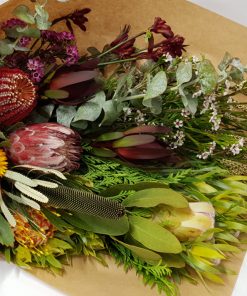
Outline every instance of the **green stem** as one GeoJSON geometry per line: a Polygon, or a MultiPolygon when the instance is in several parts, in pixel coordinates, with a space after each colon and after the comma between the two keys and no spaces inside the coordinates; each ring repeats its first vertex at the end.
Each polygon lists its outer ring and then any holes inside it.
{"type": "Polygon", "coordinates": [[[122,98],[121,101],[127,101],[131,100],[144,98],[145,94],[137,94],[139,95],[135,95],[122,98]]]}
{"type": "Polygon", "coordinates": [[[135,58],[127,58],[129,59],[117,60],[107,62],[99,63],[98,66],[103,66],[113,64],[122,63],[127,62],[134,61],[137,59],[135,58]]]}

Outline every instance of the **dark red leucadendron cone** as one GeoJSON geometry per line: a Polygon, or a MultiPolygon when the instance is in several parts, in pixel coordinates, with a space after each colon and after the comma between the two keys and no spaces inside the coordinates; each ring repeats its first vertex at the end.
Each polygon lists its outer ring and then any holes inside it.
{"type": "Polygon", "coordinates": [[[104,157],[113,157],[118,156],[122,158],[130,161],[153,160],[161,159],[168,163],[177,163],[177,157],[174,157],[174,152],[167,146],[163,143],[159,142],[155,134],[166,134],[170,132],[169,128],[162,126],[153,126],[143,125],[128,130],[123,132],[112,132],[103,134],[97,138],[93,144],[93,148],[92,152],[96,155],[104,157]]]}
{"type": "Polygon", "coordinates": [[[0,68],[0,125],[8,126],[20,121],[26,117],[32,111],[36,104],[36,89],[32,82],[29,78],[27,74],[22,71],[18,69],[11,69],[3,67],[4,68],[0,68]]]}

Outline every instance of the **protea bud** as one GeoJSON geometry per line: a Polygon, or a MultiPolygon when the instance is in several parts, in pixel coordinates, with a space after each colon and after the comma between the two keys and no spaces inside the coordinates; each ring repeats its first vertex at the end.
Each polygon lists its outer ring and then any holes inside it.
{"type": "Polygon", "coordinates": [[[29,248],[34,248],[46,243],[48,238],[49,238],[53,237],[54,231],[55,230],[53,226],[42,213],[36,210],[31,210],[30,209],[29,214],[31,218],[36,225],[39,226],[39,231],[33,229],[33,228],[25,217],[19,214],[19,213],[14,215],[16,222],[17,222],[15,228],[13,229],[15,238],[16,241],[22,245],[29,248]]]}
{"type": "Polygon", "coordinates": [[[71,129],[56,123],[41,123],[37,124],[28,125],[11,133],[9,137],[10,145],[8,152],[9,157],[16,165],[30,165],[48,168],[56,169],[56,170],[69,172],[79,168],[79,161],[82,150],[80,143],[80,136],[71,129]]]}
{"type": "MultiPolygon", "coordinates": [[[[211,203],[207,202],[189,202],[189,208],[181,209],[172,209],[170,213],[165,218],[165,220],[168,220],[170,229],[181,241],[188,240],[195,238],[199,236],[209,229],[214,228],[215,218],[215,211],[211,203]]],[[[212,238],[209,235],[208,239],[212,238]]]]}
{"type": "Polygon", "coordinates": [[[10,125],[20,121],[28,115],[32,111],[35,106],[36,102],[36,94],[35,87],[32,82],[29,78],[27,74],[22,71],[18,69],[0,68],[0,124],[6,125],[10,125]]]}

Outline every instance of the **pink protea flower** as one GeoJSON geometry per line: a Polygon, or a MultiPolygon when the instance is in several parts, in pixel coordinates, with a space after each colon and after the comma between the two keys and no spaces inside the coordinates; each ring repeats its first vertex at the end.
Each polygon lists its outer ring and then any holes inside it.
{"type": "Polygon", "coordinates": [[[21,165],[30,165],[55,169],[68,172],[78,169],[80,165],[79,161],[82,150],[80,143],[80,136],[71,129],[56,123],[41,123],[35,124],[28,125],[11,133],[9,137],[10,147],[7,154],[14,164],[21,165]]]}

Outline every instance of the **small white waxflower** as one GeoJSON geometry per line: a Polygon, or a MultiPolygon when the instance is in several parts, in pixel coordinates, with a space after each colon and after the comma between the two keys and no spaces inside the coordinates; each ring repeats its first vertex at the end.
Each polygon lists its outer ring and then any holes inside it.
{"type": "Polygon", "coordinates": [[[178,128],[183,127],[183,121],[178,119],[176,119],[174,123],[175,128],[178,128]]]}

